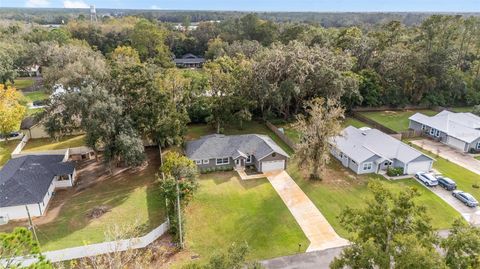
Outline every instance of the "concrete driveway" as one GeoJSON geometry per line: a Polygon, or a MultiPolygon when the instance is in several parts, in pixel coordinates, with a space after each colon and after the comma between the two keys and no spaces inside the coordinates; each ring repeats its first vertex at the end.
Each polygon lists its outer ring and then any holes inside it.
{"type": "Polygon", "coordinates": [[[466,220],[475,226],[480,226],[480,208],[472,208],[467,206],[460,201],[456,198],[452,196],[452,192],[446,190],[439,186],[435,187],[428,187],[424,185],[421,181],[417,180],[420,184],[434,193],[460,213],[463,217],[466,220]]]}
{"type": "Polygon", "coordinates": [[[294,255],[275,258],[269,260],[265,260],[260,262],[265,268],[270,269],[318,269],[329,268],[330,263],[335,259],[333,258],[340,256],[341,253],[344,247],[338,247],[319,251],[315,251],[294,255]]]}
{"type": "Polygon", "coordinates": [[[306,236],[310,242],[307,252],[318,250],[322,250],[337,247],[348,245],[348,241],[340,237],[313,203],[289,175],[286,171],[267,172],[267,178],[287,206],[306,236]]]}
{"type": "Polygon", "coordinates": [[[419,140],[415,140],[411,141],[413,144],[433,153],[433,154],[437,154],[443,158],[448,160],[469,170],[480,175],[480,161],[477,160],[470,155],[466,153],[461,152],[451,147],[439,142],[428,139],[421,139],[419,140]]]}

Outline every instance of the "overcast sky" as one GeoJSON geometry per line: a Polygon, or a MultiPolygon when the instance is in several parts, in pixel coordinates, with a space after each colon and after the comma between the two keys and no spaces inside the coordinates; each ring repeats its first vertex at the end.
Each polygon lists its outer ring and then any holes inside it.
{"type": "Polygon", "coordinates": [[[351,11],[356,12],[373,11],[417,11],[426,12],[430,11],[443,12],[480,12],[480,0],[293,0],[193,0],[164,0],[160,1],[156,0],[0,0],[0,7],[25,7],[86,8],[91,4],[95,4],[97,8],[145,9],[208,10],[230,10],[253,11],[316,11],[320,12],[351,11]]]}

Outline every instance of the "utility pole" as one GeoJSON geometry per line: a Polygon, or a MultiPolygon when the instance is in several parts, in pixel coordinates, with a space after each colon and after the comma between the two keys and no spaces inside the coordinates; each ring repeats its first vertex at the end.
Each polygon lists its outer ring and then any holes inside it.
{"type": "Polygon", "coordinates": [[[180,193],[178,181],[176,178],[177,201],[177,205],[178,223],[179,234],[180,248],[183,249],[184,247],[183,241],[182,226],[181,212],[180,203],[180,193]]]}
{"type": "Polygon", "coordinates": [[[32,221],[28,206],[26,204],[25,207],[27,212],[30,228],[33,232],[35,238],[38,244],[39,244],[39,242],[36,232],[35,228],[32,221]]]}

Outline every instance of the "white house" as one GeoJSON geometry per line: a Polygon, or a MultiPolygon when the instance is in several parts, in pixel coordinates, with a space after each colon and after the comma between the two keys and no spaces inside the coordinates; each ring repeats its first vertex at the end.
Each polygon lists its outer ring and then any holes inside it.
{"type": "Polygon", "coordinates": [[[409,118],[409,128],[415,130],[423,132],[426,135],[463,152],[480,152],[480,117],[477,116],[471,113],[456,113],[445,110],[434,116],[427,116],[421,113],[416,113],[409,118]]]}
{"type": "Polygon", "coordinates": [[[55,189],[74,186],[76,175],[74,164],[66,161],[69,155],[64,155],[27,155],[12,159],[7,162],[0,171],[0,223],[5,223],[11,220],[28,218],[28,213],[32,217],[43,216],[47,208],[50,200],[54,193],[55,189]]]}
{"type": "Polygon", "coordinates": [[[341,135],[331,139],[330,143],[331,147],[331,154],[340,161],[342,165],[349,168],[358,174],[375,173],[379,173],[388,169],[388,167],[402,168],[405,174],[414,174],[421,171],[430,171],[434,160],[430,157],[411,147],[387,134],[376,129],[364,128],[360,129],[350,126],[343,130],[341,135]]]}

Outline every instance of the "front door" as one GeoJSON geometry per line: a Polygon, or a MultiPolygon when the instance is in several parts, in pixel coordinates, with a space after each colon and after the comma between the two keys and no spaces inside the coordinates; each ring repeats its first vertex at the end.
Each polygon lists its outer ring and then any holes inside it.
{"type": "Polygon", "coordinates": [[[236,159],[235,162],[235,166],[237,169],[242,167],[242,163],[241,159],[236,159]]]}

